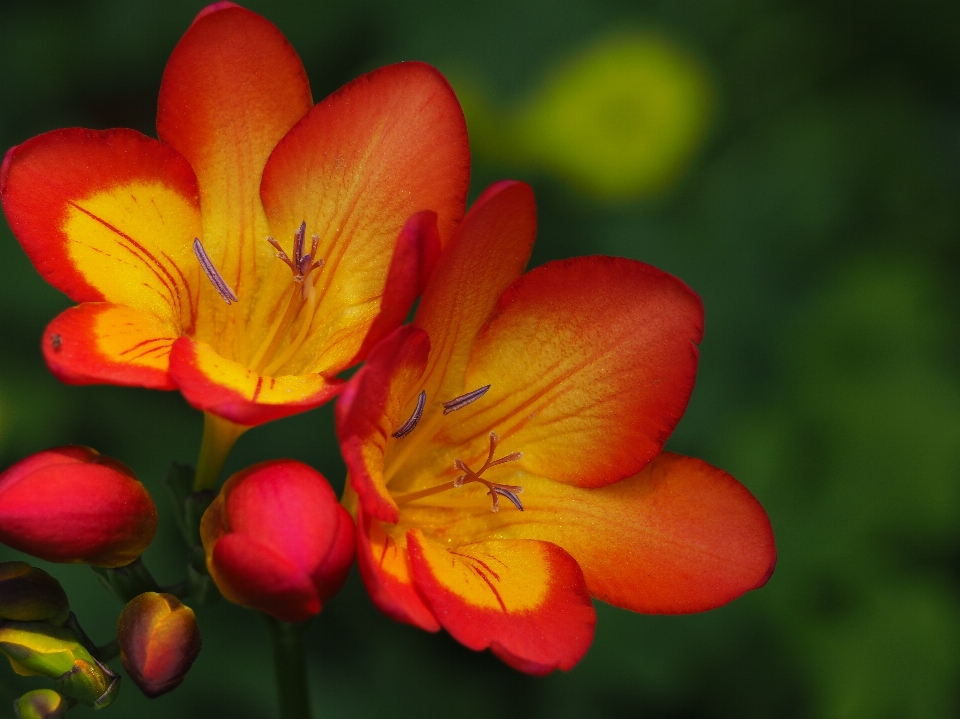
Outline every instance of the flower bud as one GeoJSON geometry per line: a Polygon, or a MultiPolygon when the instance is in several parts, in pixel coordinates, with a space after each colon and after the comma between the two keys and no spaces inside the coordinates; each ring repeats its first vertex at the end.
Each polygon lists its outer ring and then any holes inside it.
{"type": "Polygon", "coordinates": [[[119,688],[119,677],[102,664],[95,660],[72,632],[66,629],[43,623],[10,623],[0,627],[0,650],[7,656],[14,671],[23,676],[39,674],[54,679],[60,693],[77,700],[89,706],[102,707],[112,702],[119,688]]]}
{"type": "Polygon", "coordinates": [[[14,702],[14,708],[16,719],[56,719],[65,716],[70,707],[69,702],[52,689],[38,689],[26,693],[14,702]]]}
{"type": "Polygon", "coordinates": [[[91,564],[106,567],[125,566],[138,557],[150,543],[156,530],[157,513],[149,494],[131,471],[120,463],[86,447],[70,446],[45,451],[28,457],[0,474],[0,541],[16,549],[49,561],[91,564]]]}
{"type": "Polygon", "coordinates": [[[351,517],[339,504],[332,489],[320,473],[305,464],[292,460],[274,460],[247,468],[229,479],[202,518],[201,534],[209,571],[223,595],[232,602],[262,611],[288,623],[303,621],[319,612],[323,604],[342,588],[354,556],[354,529],[351,517]]]}
{"type": "Polygon", "coordinates": [[[0,562],[0,619],[24,622],[37,622],[44,621],[61,626],[69,619],[70,609],[67,595],[57,580],[47,573],[24,562],[16,561],[0,562]]]}
{"type": "Polygon", "coordinates": [[[174,596],[166,593],[146,592],[136,597],[127,604],[118,620],[118,636],[122,662],[129,675],[146,696],[153,698],[173,690],[182,682],[201,649],[201,638],[193,610],[183,604],[174,596]]]}

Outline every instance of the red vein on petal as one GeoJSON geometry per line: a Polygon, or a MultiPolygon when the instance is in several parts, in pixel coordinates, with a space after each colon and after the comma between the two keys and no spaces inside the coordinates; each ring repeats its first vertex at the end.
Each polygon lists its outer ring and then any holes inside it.
{"type": "Polygon", "coordinates": [[[128,247],[126,249],[143,261],[147,260],[155,265],[156,269],[148,264],[146,265],[167,290],[170,296],[168,302],[172,309],[176,309],[180,314],[180,305],[179,294],[175,292],[176,282],[174,278],[164,266],[152,253],[131,237],[114,226],[76,203],[68,200],[68,204],[102,225],[128,242],[140,253],[146,257],[139,255],[128,247]],[[157,268],[166,275],[166,280],[158,273],[157,268]]]}

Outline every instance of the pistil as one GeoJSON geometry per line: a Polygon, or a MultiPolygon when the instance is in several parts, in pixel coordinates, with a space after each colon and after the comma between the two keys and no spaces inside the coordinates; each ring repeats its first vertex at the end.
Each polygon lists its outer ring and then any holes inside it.
{"type": "MultiPolygon", "coordinates": [[[[303,283],[310,273],[323,267],[325,263],[323,259],[315,260],[320,237],[316,234],[312,235],[312,247],[310,253],[304,255],[306,226],[305,220],[294,235],[293,258],[291,259],[273,237],[267,237],[267,241],[277,250],[277,257],[291,268],[296,283],[303,283]]],[[[306,284],[301,290],[301,298],[306,300],[306,284]]]]}
{"type": "Polygon", "coordinates": [[[451,481],[426,489],[401,495],[394,498],[398,505],[407,503],[453,489],[459,488],[466,484],[477,482],[483,484],[487,489],[492,502],[491,511],[499,512],[499,497],[505,497],[520,511],[525,511],[518,496],[523,490],[522,486],[491,482],[482,477],[483,473],[492,467],[518,460],[522,457],[522,452],[515,452],[495,460],[494,456],[500,439],[495,432],[490,432],[490,444],[487,458],[482,467],[477,471],[472,470],[468,465],[459,458],[454,461],[454,468],[463,473],[451,481]]]}
{"type": "Polygon", "coordinates": [[[289,267],[293,274],[294,288],[284,313],[277,318],[269,329],[264,339],[250,360],[248,365],[262,374],[270,375],[281,369],[301,345],[307,336],[316,306],[316,294],[310,274],[324,266],[324,259],[314,259],[319,242],[319,235],[312,235],[311,253],[304,254],[306,229],[304,221],[294,236],[292,259],[273,237],[267,237],[267,241],[277,250],[277,257],[289,267]],[[301,310],[303,318],[298,332],[284,352],[274,358],[274,354],[301,310]]]}

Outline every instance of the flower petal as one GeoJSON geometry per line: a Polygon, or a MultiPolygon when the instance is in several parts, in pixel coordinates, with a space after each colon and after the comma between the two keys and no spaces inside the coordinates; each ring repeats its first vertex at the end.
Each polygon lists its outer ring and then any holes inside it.
{"type": "Polygon", "coordinates": [[[234,5],[204,10],[176,46],[165,69],[159,95],[157,125],[159,137],[187,158],[199,181],[203,225],[201,238],[209,257],[241,300],[237,308],[226,307],[210,283],[201,284],[204,308],[195,335],[227,356],[243,358],[247,327],[270,324],[259,313],[273,312],[278,294],[287,287],[270,281],[279,264],[265,239],[269,232],[259,193],[262,172],[271,151],[291,127],[309,110],[312,104],[308,81],[298,56],[276,27],[259,15],[234,5]],[[257,296],[258,302],[245,301],[257,296]]]}
{"type": "Polygon", "coordinates": [[[232,476],[220,491],[227,499],[220,513],[224,517],[229,517],[229,531],[255,537],[258,541],[296,564],[308,575],[313,573],[326,557],[337,537],[340,506],[332,489],[323,477],[313,469],[295,460],[275,460],[251,466],[232,476]]]}
{"type": "Polygon", "coordinates": [[[261,194],[273,235],[285,245],[304,221],[309,234],[318,234],[318,256],[327,262],[315,280],[320,299],[318,312],[333,330],[319,331],[298,351],[305,371],[338,371],[347,366],[359,350],[365,334],[380,307],[391,254],[404,225],[413,214],[427,209],[436,213],[441,242],[446,242],[463,216],[469,180],[469,151],[463,114],[449,83],[433,68],[423,63],[409,62],[380,68],[355,80],[315,106],[277,145],[264,170],[261,194]],[[345,323],[359,325],[363,331],[350,333],[353,340],[325,353],[327,334],[346,332],[345,323]]]}
{"type": "Polygon", "coordinates": [[[561,548],[548,542],[521,540],[486,541],[450,549],[426,538],[419,529],[408,531],[408,549],[416,583],[442,625],[456,639],[474,651],[488,648],[513,667],[532,674],[545,674],[556,669],[569,670],[583,657],[592,641],[596,617],[582,574],[575,560],[561,548]]]}
{"type": "Polygon", "coordinates": [[[320,611],[321,603],[316,590],[309,576],[289,559],[248,535],[240,534],[228,534],[217,541],[208,562],[208,567],[218,587],[230,601],[268,613],[283,621],[292,622],[304,621],[320,611]]]}
{"type": "Polygon", "coordinates": [[[50,369],[60,380],[70,384],[89,384],[102,383],[139,386],[168,390],[177,388],[168,375],[170,347],[179,335],[175,326],[157,316],[122,305],[103,303],[84,303],[63,312],[48,325],[42,345],[44,356],[50,369]]]}
{"type": "Polygon", "coordinates": [[[194,321],[200,270],[190,246],[200,229],[198,190],[194,174],[185,159],[169,147],[131,130],[94,131],[75,128],[53,131],[34,138],[8,151],[0,173],[0,192],[5,213],[14,232],[38,271],[46,280],[78,302],[107,301],[122,304],[159,316],[188,331],[194,321]]]}
{"type": "Polygon", "coordinates": [[[311,575],[315,585],[320,593],[320,600],[324,604],[339,592],[348,577],[355,555],[355,529],[352,517],[342,506],[337,505],[337,526],[334,541],[323,562],[311,575]]]}
{"type": "Polygon", "coordinates": [[[357,557],[361,575],[373,603],[386,615],[398,621],[410,624],[431,632],[439,631],[440,625],[430,608],[425,604],[414,583],[407,548],[406,537],[401,534],[397,540],[385,532],[378,521],[367,516],[361,506],[357,515],[357,557]]]}
{"type": "Polygon", "coordinates": [[[554,262],[531,271],[504,293],[492,318],[476,342],[467,373],[467,387],[493,386],[482,400],[456,413],[457,424],[448,429],[451,443],[464,447],[472,438],[484,450],[490,430],[499,433],[505,451],[523,451],[520,464],[530,472],[562,482],[589,487],[601,486],[634,475],[659,452],[685,410],[695,379],[698,353],[696,345],[702,338],[703,312],[699,298],[682,281],[649,265],[632,260],[597,256],[554,262]]]}
{"type": "Polygon", "coordinates": [[[352,364],[365,358],[376,344],[404,322],[415,301],[423,292],[436,264],[441,248],[436,215],[432,210],[415,213],[405,224],[395,247],[383,294],[380,311],[374,320],[360,350],[350,363],[352,364]]]}
{"type": "Polygon", "coordinates": [[[688,613],[713,609],[765,584],[774,570],[776,554],[772,529],[766,513],[753,495],[730,475],[698,459],[663,452],[638,476],[599,490],[579,490],[552,483],[553,495],[541,502],[532,492],[524,496],[537,508],[531,518],[532,535],[560,544],[577,558],[593,595],[612,604],[643,613],[688,613]],[[534,527],[539,518],[542,522],[540,530],[534,527]]]}
{"type": "Polygon", "coordinates": [[[350,473],[350,485],[357,493],[360,503],[368,514],[384,521],[396,523],[400,513],[384,484],[384,453],[388,439],[413,411],[413,405],[405,400],[422,375],[430,348],[429,339],[424,331],[409,325],[398,329],[375,347],[366,364],[351,378],[345,404],[338,406],[337,427],[344,458],[350,473]]]}
{"type": "Polygon", "coordinates": [[[342,385],[342,381],[315,374],[270,377],[262,376],[242,365],[224,358],[205,343],[181,337],[173,345],[170,356],[170,375],[188,402],[195,408],[211,412],[239,424],[254,426],[320,406],[335,396],[342,385]]]}
{"type": "Polygon", "coordinates": [[[454,542],[473,542],[491,538],[526,538],[554,542],[573,555],[583,571],[590,593],[601,600],[637,612],[660,614],[692,613],[716,608],[751,590],[763,586],[773,572],[777,555],[769,519],[753,495],[730,475],[697,459],[664,452],[647,465],[640,474],[603,488],[582,488],[520,473],[501,480],[522,484],[525,511],[489,512],[489,502],[476,502],[472,508],[451,508],[405,505],[403,521],[431,527],[436,535],[454,542]]]}
{"type": "Polygon", "coordinates": [[[418,308],[414,323],[428,332],[432,349],[424,384],[429,402],[435,404],[452,399],[464,391],[464,370],[477,333],[488,318],[502,292],[520,276],[529,258],[536,232],[536,209],[532,189],[525,183],[506,181],[490,186],[473,205],[450,244],[443,252],[418,308]]]}

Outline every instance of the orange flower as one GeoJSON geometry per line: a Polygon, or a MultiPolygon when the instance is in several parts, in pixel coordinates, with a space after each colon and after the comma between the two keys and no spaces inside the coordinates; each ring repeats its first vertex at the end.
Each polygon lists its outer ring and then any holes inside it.
{"type": "Polygon", "coordinates": [[[411,326],[399,328],[379,345],[342,394],[337,407],[338,430],[353,492],[346,499],[358,517],[358,560],[373,601],[390,616],[435,632],[442,626],[470,649],[490,649],[513,667],[535,674],[573,667],[592,641],[595,618],[590,596],[642,613],[684,613],[712,609],[764,584],[774,568],[775,549],[768,517],[753,496],[731,476],[701,461],[660,451],[686,407],[694,383],[702,325],[702,302],[683,282],[646,264],[621,258],[589,257],[551,263],[521,276],[535,236],[535,208],[531,189],[520,183],[499,183],[478,199],[441,257],[411,326]]]}
{"type": "Polygon", "coordinates": [[[340,390],[335,374],[361,360],[370,346],[402,322],[439,250],[463,215],[470,157],[461,109],[447,82],[435,69],[420,63],[401,63],[366,74],[315,106],[301,61],[280,32],[264,18],[230,3],[216,3],[200,13],[174,51],[164,72],[158,105],[158,142],[132,130],[67,129],[46,133],[8,151],[0,173],[0,196],[12,230],[43,277],[78,303],[51,322],[42,344],[51,371],[70,384],[107,383],[180,390],[193,406],[248,427],[318,406],[340,390]]]}

